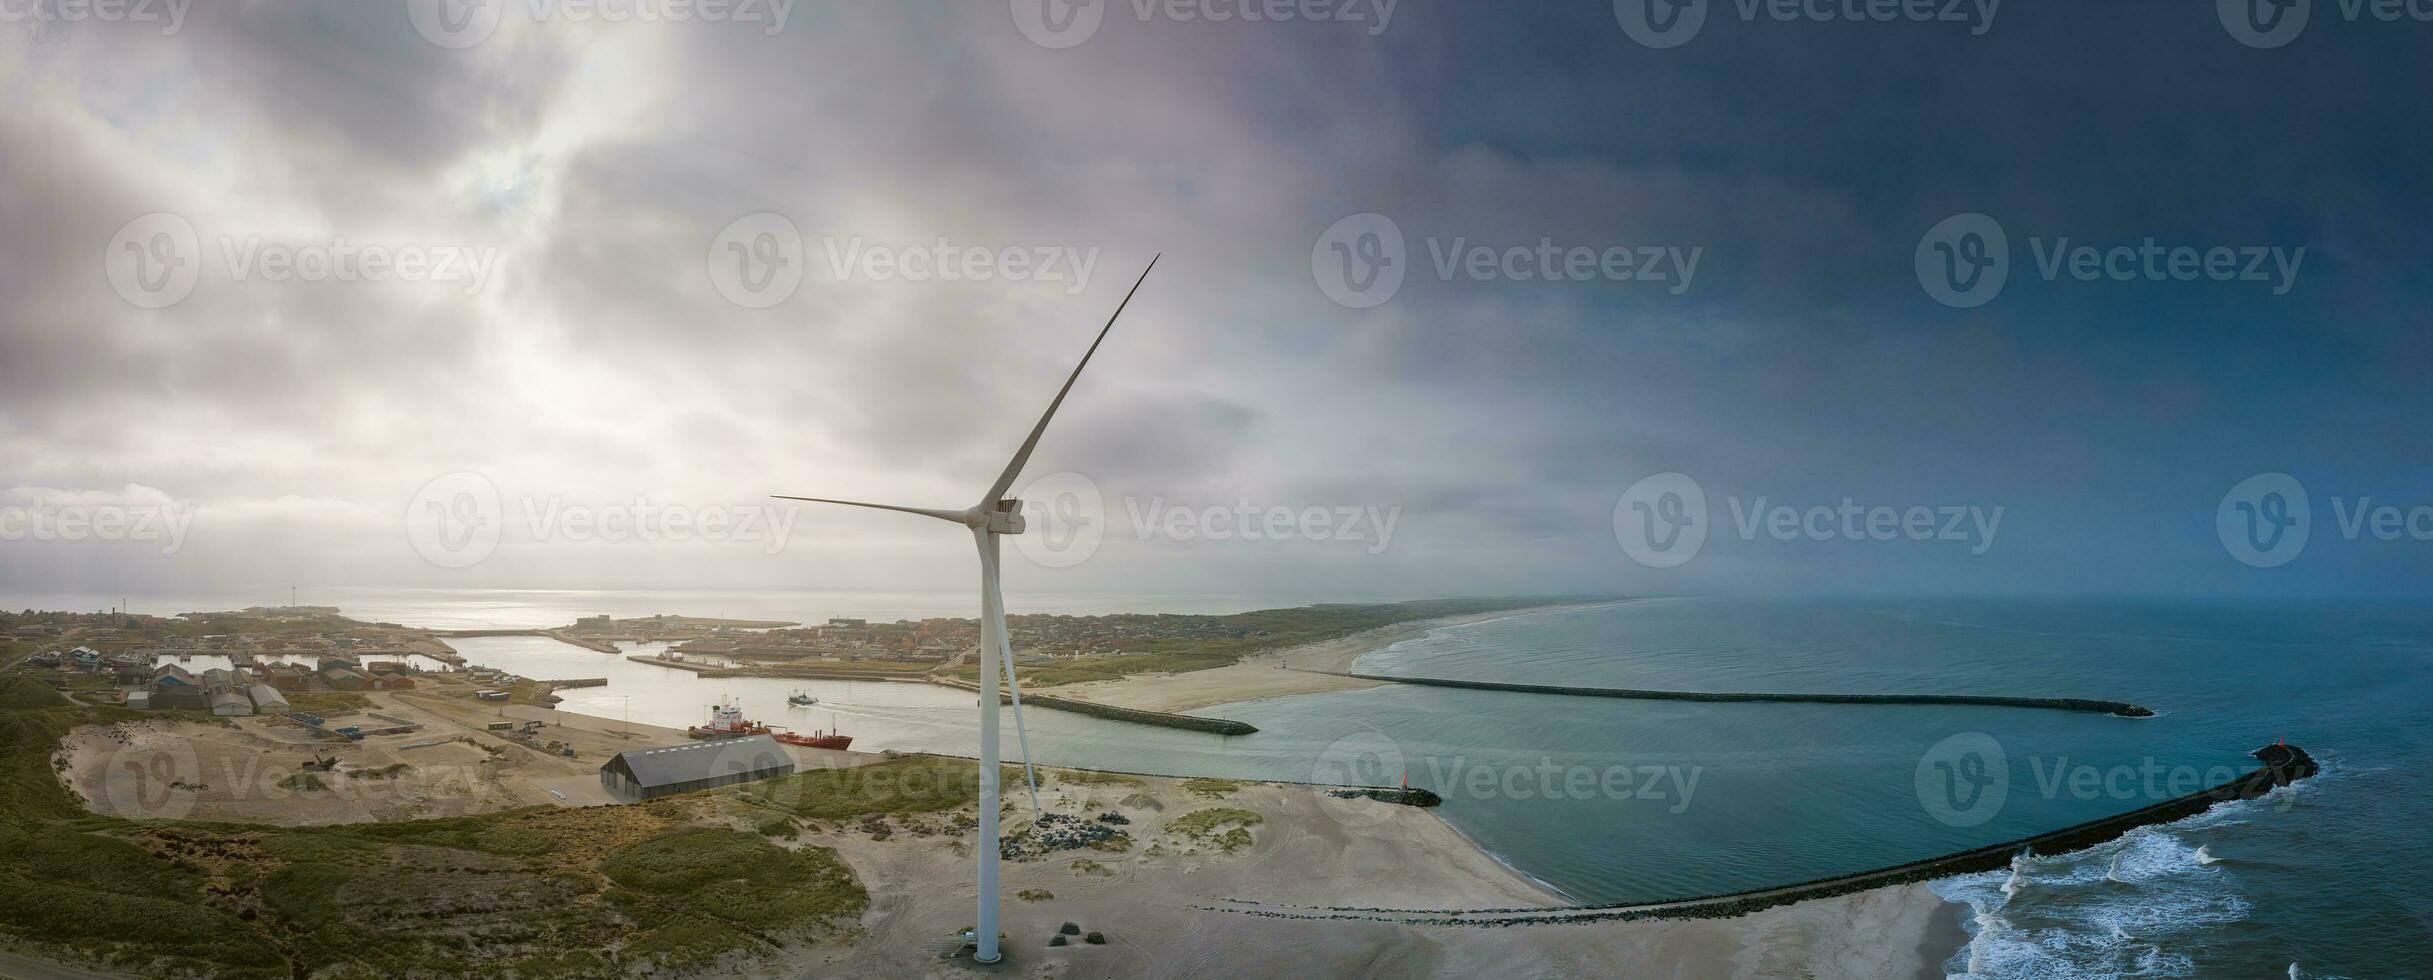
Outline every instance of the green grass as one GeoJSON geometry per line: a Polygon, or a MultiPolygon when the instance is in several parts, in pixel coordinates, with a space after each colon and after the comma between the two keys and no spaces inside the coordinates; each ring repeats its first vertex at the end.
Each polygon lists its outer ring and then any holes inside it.
{"type": "MultiPolygon", "coordinates": [[[[29,678],[0,675],[0,938],[49,955],[98,962],[117,971],[269,980],[288,977],[573,976],[621,977],[658,970],[697,970],[818,934],[825,923],[858,915],[868,898],[848,867],[826,848],[782,848],[757,835],[694,825],[718,812],[707,794],[623,807],[568,809],[543,807],[448,819],[293,828],[187,821],[139,821],[91,812],[63,785],[52,756],[62,737],[77,725],[158,717],[115,708],[74,706],[29,678]]],[[[864,793],[855,797],[873,805],[945,805],[968,792],[950,778],[940,793],[864,793]]],[[[832,802],[817,809],[850,816],[832,802]]],[[[951,769],[911,759],[916,768],[951,769]]]]}
{"type": "Polygon", "coordinates": [[[1181,788],[1195,797],[1202,799],[1222,799],[1228,797],[1244,785],[1241,781],[1213,778],[1193,778],[1182,781],[1181,788]]]}
{"type": "Polygon", "coordinates": [[[1165,826],[1168,831],[1187,838],[1196,843],[1229,853],[1254,843],[1250,828],[1263,823],[1263,817],[1255,812],[1232,807],[1219,807],[1199,810],[1170,819],[1165,826]]]}
{"type": "Polygon", "coordinates": [[[363,694],[351,692],[297,692],[284,695],[293,711],[325,716],[347,711],[368,709],[373,702],[363,694]]]}
{"type": "Polygon", "coordinates": [[[1132,776],[1086,770],[1059,770],[1054,773],[1057,780],[1077,785],[1142,785],[1141,780],[1132,776]]]}
{"type": "Polygon", "coordinates": [[[600,871],[617,884],[687,910],[760,931],[792,928],[849,912],[857,912],[868,902],[865,890],[830,849],[808,847],[791,850],[774,845],[760,836],[711,826],[674,831],[617,852],[601,864],[600,871]]]}
{"type": "MultiPolygon", "coordinates": [[[[765,780],[727,790],[746,803],[799,817],[832,822],[873,814],[906,815],[943,811],[976,804],[978,796],[978,767],[973,761],[913,755],[853,768],[814,770],[779,779],[765,780]]],[[[1001,768],[1001,786],[1009,788],[1022,785],[1019,767],[1001,768]]]]}

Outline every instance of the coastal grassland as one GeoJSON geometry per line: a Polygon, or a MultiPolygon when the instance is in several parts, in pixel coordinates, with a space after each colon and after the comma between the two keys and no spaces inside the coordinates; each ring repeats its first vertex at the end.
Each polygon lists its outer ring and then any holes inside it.
{"type": "MultiPolygon", "coordinates": [[[[1223,616],[1148,615],[1099,617],[1117,628],[1141,634],[1141,641],[1125,643],[1121,655],[1066,661],[1050,666],[1017,668],[1024,684],[1037,687],[1116,679],[1129,674],[1186,672],[1225,666],[1259,652],[1330,640],[1397,623],[1543,605],[1560,600],[1544,598],[1430,600],[1387,604],[1327,604],[1255,611],[1223,616]]],[[[1013,617],[1018,632],[1030,621],[1044,621],[1055,617],[1013,617]]],[[[955,672],[958,676],[977,677],[976,664],[955,672]]]]}
{"type": "Polygon", "coordinates": [[[285,695],[292,710],[318,715],[327,716],[347,711],[369,709],[373,703],[366,695],[353,692],[296,692],[285,695]]]}
{"type": "Polygon", "coordinates": [[[1052,777],[1059,781],[1076,785],[1092,786],[1107,785],[1121,785],[1138,786],[1143,785],[1140,779],[1129,775],[1088,770],[1055,770],[1052,777]]]}
{"type": "Polygon", "coordinates": [[[1199,844],[1228,854],[1254,843],[1251,828],[1263,823],[1263,817],[1256,812],[1232,807],[1218,807],[1198,810],[1172,818],[1166,824],[1167,831],[1199,844]]]}
{"type": "Polygon", "coordinates": [[[1229,797],[1245,785],[1241,781],[1217,778],[1199,777],[1184,780],[1181,785],[1182,789],[1198,799],[1221,799],[1229,797]]]}
{"type": "MultiPolygon", "coordinates": [[[[978,766],[974,761],[923,755],[907,755],[878,764],[838,769],[822,769],[736,786],[721,791],[740,803],[774,813],[831,822],[875,815],[905,816],[938,812],[976,805],[978,798],[978,766]]],[[[1001,767],[1001,786],[1010,789],[1022,784],[1020,767],[1001,767]]]]}
{"type": "MultiPolygon", "coordinates": [[[[712,825],[721,810],[714,793],[670,798],[637,805],[575,809],[542,807],[447,819],[295,828],[126,818],[88,811],[59,778],[60,739],[77,726],[150,717],[116,708],[79,707],[23,677],[0,677],[0,933],[26,946],[141,973],[239,977],[623,976],[638,972],[702,970],[824,935],[858,915],[869,899],[849,868],[825,847],[784,847],[757,835],[712,825]]],[[[823,811],[851,817],[851,803],[823,811]]],[[[175,805],[164,792],[146,805],[175,805]]]]}

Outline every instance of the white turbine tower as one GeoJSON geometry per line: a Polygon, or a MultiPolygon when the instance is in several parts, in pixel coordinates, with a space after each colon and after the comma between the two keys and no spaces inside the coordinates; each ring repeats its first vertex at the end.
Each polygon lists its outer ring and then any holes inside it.
{"type": "Polygon", "coordinates": [[[980,686],[978,899],[975,960],[989,964],[1000,960],[997,923],[1000,844],[998,679],[1000,664],[1010,690],[1034,816],[1037,812],[1036,784],[1030,770],[1030,759],[1000,588],[1000,536],[1023,533],[1025,526],[1018,500],[1005,497],[1063,400],[1157,260],[1153,258],[1114,312],[1008,464],[976,505],[960,511],[841,500],[779,495],[774,498],[890,510],[935,518],[969,527],[978,549],[981,572],[980,686]]]}

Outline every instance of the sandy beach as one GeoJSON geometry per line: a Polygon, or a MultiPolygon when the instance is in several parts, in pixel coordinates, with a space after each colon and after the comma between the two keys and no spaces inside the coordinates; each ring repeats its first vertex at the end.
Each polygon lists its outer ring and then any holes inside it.
{"type": "Polygon", "coordinates": [[[1359,657],[1439,628],[1607,603],[1552,605],[1410,621],[1332,639],[1246,657],[1230,666],[1180,673],[1135,674],[1119,680],[1087,682],[1043,689],[1041,693],[1122,707],[1169,712],[1185,712],[1214,705],[1301,694],[1375,687],[1381,682],[1311,673],[1348,671],[1359,657]]]}
{"type": "MultiPolygon", "coordinates": [[[[1561,904],[1561,899],[1499,864],[1425,809],[1330,798],[1314,787],[1247,784],[1220,799],[1196,798],[1180,780],[1146,777],[1084,785],[1051,775],[1041,797],[1044,810],[1079,815],[1120,812],[1134,843],[1126,854],[1076,849],[1004,865],[1006,963],[980,972],[1036,977],[1341,976],[1396,977],[1555,976],[1909,978],[1932,975],[1960,940],[1943,932],[1949,907],[1921,885],[1884,889],[1786,906],[1735,919],[1596,923],[1495,928],[1269,918],[1227,911],[1228,899],[1282,904],[1393,907],[1511,907],[1561,904]],[[1179,817],[1215,807],[1256,813],[1249,844],[1229,853],[1166,829],[1179,817]],[[1104,934],[1105,944],[1048,945],[1064,922],[1104,934]]],[[[968,961],[939,959],[936,942],[971,923],[974,886],[967,844],[893,835],[881,841],[855,826],[805,838],[838,849],[872,891],[860,936],[841,946],[812,948],[751,975],[967,977],[976,970],[968,961]]]]}

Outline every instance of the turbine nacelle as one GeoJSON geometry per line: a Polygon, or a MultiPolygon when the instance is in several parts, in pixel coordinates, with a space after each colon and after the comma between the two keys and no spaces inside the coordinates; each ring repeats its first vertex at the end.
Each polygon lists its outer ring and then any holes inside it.
{"type": "Polygon", "coordinates": [[[1000,499],[993,509],[974,508],[966,519],[972,526],[984,528],[993,534],[1012,535],[1024,533],[1027,524],[1021,512],[1021,502],[1016,499],[1000,499]]]}

